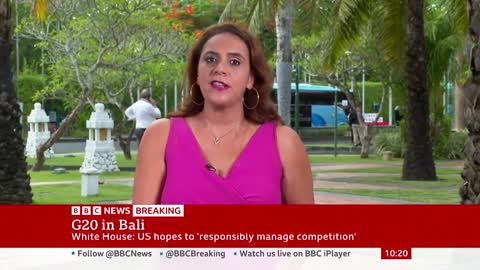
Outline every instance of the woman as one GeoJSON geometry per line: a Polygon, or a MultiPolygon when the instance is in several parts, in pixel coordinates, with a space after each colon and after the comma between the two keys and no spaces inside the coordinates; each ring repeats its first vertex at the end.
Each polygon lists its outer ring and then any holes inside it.
{"type": "Polygon", "coordinates": [[[179,112],[173,113],[171,118],[158,120],[147,129],[139,151],[134,185],[133,204],[139,204],[303,204],[313,204],[313,184],[311,171],[304,145],[296,133],[291,129],[283,125],[270,97],[272,87],[273,77],[256,39],[244,29],[234,24],[221,24],[209,27],[195,44],[191,51],[186,74],[189,85],[190,94],[179,112]]]}

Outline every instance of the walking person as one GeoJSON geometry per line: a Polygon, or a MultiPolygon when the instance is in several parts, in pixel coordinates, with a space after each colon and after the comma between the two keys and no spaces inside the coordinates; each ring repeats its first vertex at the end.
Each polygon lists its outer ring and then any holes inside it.
{"type": "Polygon", "coordinates": [[[400,121],[404,118],[403,117],[400,112],[400,107],[397,105],[394,110],[394,113],[395,125],[399,126],[400,125],[400,121]]]}
{"type": "Polygon", "coordinates": [[[350,111],[348,115],[348,122],[351,127],[352,133],[352,141],[354,145],[354,146],[358,146],[361,144],[360,135],[360,126],[359,124],[357,112],[352,108],[350,108],[350,111]]]}
{"type": "Polygon", "coordinates": [[[125,114],[129,120],[135,120],[135,135],[137,139],[139,147],[145,130],[157,119],[161,117],[161,113],[157,106],[155,101],[152,99],[150,90],[144,89],[141,93],[141,99],[136,102],[126,109],[125,114]]]}

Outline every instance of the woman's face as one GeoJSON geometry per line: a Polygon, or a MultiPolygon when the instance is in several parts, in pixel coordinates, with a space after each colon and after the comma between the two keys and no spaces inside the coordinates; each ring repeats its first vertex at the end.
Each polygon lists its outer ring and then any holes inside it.
{"type": "Polygon", "coordinates": [[[197,82],[199,85],[206,102],[216,106],[224,107],[243,102],[243,96],[246,88],[253,88],[254,80],[250,68],[249,52],[246,44],[238,36],[228,33],[223,33],[214,36],[207,41],[204,46],[199,61],[197,82]]]}

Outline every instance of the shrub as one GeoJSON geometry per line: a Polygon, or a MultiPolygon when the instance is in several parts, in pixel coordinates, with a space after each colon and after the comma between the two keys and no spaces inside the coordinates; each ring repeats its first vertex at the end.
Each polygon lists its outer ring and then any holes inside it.
{"type": "MultiPolygon", "coordinates": [[[[334,133],[334,127],[330,127],[310,128],[305,128],[301,127],[299,131],[299,135],[300,134],[302,138],[308,138],[329,137],[333,137],[334,133]]],[[[345,136],[349,133],[350,127],[347,125],[339,125],[337,128],[337,136],[345,136]]]]}
{"type": "Polygon", "coordinates": [[[463,132],[454,132],[452,133],[451,133],[449,138],[447,142],[442,148],[442,156],[443,158],[452,159],[461,159],[465,158],[464,151],[464,146],[467,138],[467,134],[463,132]]]}
{"type": "Polygon", "coordinates": [[[23,103],[23,123],[26,128],[27,126],[27,118],[33,108],[33,105],[35,102],[33,98],[36,92],[40,90],[44,87],[42,76],[38,74],[21,73],[16,82],[16,85],[19,96],[19,100],[23,103]]]}
{"type": "Polygon", "coordinates": [[[373,149],[376,153],[381,155],[386,151],[391,151],[395,157],[403,157],[405,149],[404,142],[399,132],[383,132],[376,135],[373,139],[373,149]]]}
{"type": "Polygon", "coordinates": [[[440,113],[432,113],[430,116],[430,138],[431,138],[433,154],[434,158],[447,158],[445,150],[446,145],[450,142],[451,125],[451,121],[449,117],[440,113]]]}

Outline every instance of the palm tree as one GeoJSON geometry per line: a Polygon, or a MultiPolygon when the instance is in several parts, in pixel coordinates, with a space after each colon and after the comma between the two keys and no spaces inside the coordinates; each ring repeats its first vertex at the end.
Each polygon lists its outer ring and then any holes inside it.
{"type": "Polygon", "coordinates": [[[30,177],[27,173],[27,164],[25,160],[24,149],[24,142],[22,136],[20,120],[21,112],[18,102],[12,75],[10,58],[11,52],[11,38],[10,33],[11,29],[10,18],[10,6],[8,0],[0,0],[0,100],[0,199],[0,203],[32,203],[32,194],[30,184],[30,177]]]}
{"type": "Polygon", "coordinates": [[[399,67],[405,65],[402,61],[406,51],[406,70],[407,92],[406,113],[407,119],[406,150],[402,178],[406,180],[432,180],[437,179],[433,160],[432,147],[429,136],[429,99],[427,77],[423,12],[424,0],[410,0],[406,1],[392,0],[338,0],[336,11],[336,19],[329,56],[326,60],[326,66],[332,68],[344,52],[347,45],[354,42],[370,19],[379,9],[384,19],[384,37],[386,56],[391,64],[399,67]],[[407,48],[402,47],[406,40],[407,48]]]}
{"type": "Polygon", "coordinates": [[[480,205],[480,179],[478,176],[480,172],[479,163],[480,165],[480,147],[477,139],[480,135],[480,99],[479,95],[480,91],[480,0],[468,0],[467,3],[469,18],[468,23],[469,35],[472,45],[472,52],[470,64],[470,69],[471,73],[463,87],[466,102],[465,105],[465,125],[468,132],[468,138],[465,147],[466,160],[462,174],[465,184],[461,187],[460,192],[462,203],[467,204],[475,203],[480,205]]]}
{"type": "MultiPolygon", "coordinates": [[[[438,150],[444,149],[442,145],[450,136],[450,120],[445,113],[449,107],[443,105],[445,96],[444,94],[448,85],[447,82],[458,80],[462,77],[466,70],[466,66],[457,61],[457,56],[463,53],[465,44],[466,28],[459,29],[456,24],[451,23],[456,21],[458,16],[449,6],[448,0],[442,0],[436,4],[428,5],[425,11],[425,33],[427,56],[428,61],[427,65],[429,96],[430,96],[431,126],[430,135],[435,156],[438,150]]],[[[461,95],[455,94],[456,110],[457,104],[461,105],[463,98],[461,95]]],[[[466,78],[462,78],[462,83],[466,78]]],[[[462,113],[464,108],[461,108],[462,113]]]]}
{"type": "Polygon", "coordinates": [[[430,126],[429,115],[429,96],[427,74],[427,65],[424,30],[423,0],[408,0],[407,31],[407,60],[406,71],[407,79],[406,120],[406,149],[403,167],[402,178],[406,180],[437,180],[433,157],[431,141],[429,135],[430,126]]]}
{"type": "Polygon", "coordinates": [[[291,119],[290,106],[291,108],[291,85],[292,63],[292,46],[291,42],[292,36],[292,23],[293,5],[292,0],[286,0],[283,7],[281,7],[275,16],[277,41],[276,77],[278,86],[277,93],[277,100],[279,113],[282,117],[286,125],[290,125],[291,119]]]}
{"type": "Polygon", "coordinates": [[[247,16],[240,18],[247,21],[250,30],[254,32],[259,32],[273,17],[275,20],[276,42],[276,78],[278,86],[277,96],[278,110],[286,125],[290,125],[291,121],[291,78],[293,62],[292,57],[292,40],[293,24],[295,19],[296,28],[299,32],[306,33],[310,32],[314,29],[325,26],[325,22],[329,20],[326,14],[332,2],[331,0],[247,0],[243,1],[233,0],[229,0],[220,18],[220,22],[232,19],[233,11],[238,10],[245,9],[244,5],[246,2],[248,11],[247,16]]]}
{"type": "MultiPolygon", "coordinates": [[[[443,51],[447,51],[455,48],[454,55],[450,54],[448,58],[443,61],[452,61],[448,67],[453,74],[450,77],[461,78],[461,74],[468,70],[464,62],[467,62],[470,54],[471,46],[468,34],[468,24],[467,3],[463,0],[436,0],[439,1],[437,8],[443,12],[437,16],[442,16],[443,21],[440,25],[440,28],[447,28],[449,29],[443,32],[448,32],[440,42],[442,46],[436,50],[443,51]]],[[[437,53],[437,55],[444,54],[442,53],[437,53]]],[[[443,30],[438,30],[436,31],[440,32],[443,30]]]]}

